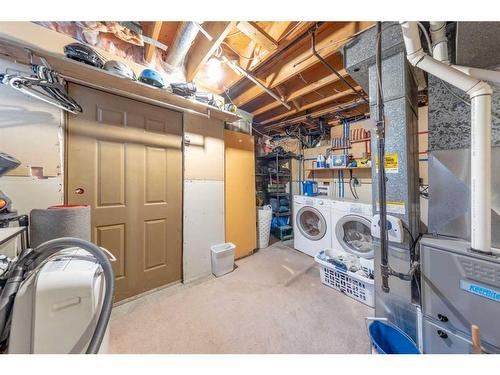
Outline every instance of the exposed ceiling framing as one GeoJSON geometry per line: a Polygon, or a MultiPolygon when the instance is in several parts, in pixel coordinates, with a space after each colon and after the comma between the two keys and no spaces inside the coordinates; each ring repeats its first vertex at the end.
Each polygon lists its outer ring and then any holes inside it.
{"type": "Polygon", "coordinates": [[[203,29],[211,36],[212,40],[210,40],[204,35],[201,32],[197,37],[187,56],[186,69],[186,77],[188,81],[192,81],[200,70],[219,47],[234,26],[236,22],[208,22],[203,25],[203,29]]]}
{"type": "MultiPolygon", "coordinates": [[[[150,38],[154,40],[158,40],[159,38],[162,27],[163,22],[155,21],[157,22],[148,22],[148,23],[144,31],[144,34],[150,38]]],[[[154,46],[150,44],[146,44],[145,47],[144,57],[147,62],[151,62],[155,51],[155,47],[154,46]]]]}
{"type": "MultiPolygon", "coordinates": [[[[202,27],[212,38],[207,37],[201,33],[197,36],[187,55],[185,63],[187,81],[194,80],[198,87],[224,95],[240,108],[253,114],[255,128],[262,132],[271,133],[282,132],[284,127],[304,121],[305,126],[314,126],[315,121],[319,116],[328,117],[328,123],[333,126],[341,117],[348,118],[364,116],[369,112],[366,103],[360,99],[349,85],[366,97],[365,93],[344,69],[341,48],[356,35],[373,26],[374,22],[365,21],[359,22],[264,22],[240,21],[238,22],[203,22],[202,27]],[[206,66],[207,61],[216,53],[221,54],[250,74],[261,83],[263,88],[238,73],[227,64],[223,64],[223,78],[221,82],[209,82],[206,66]],[[311,32],[315,33],[316,49],[322,58],[332,66],[348,84],[325,67],[311,51],[311,32]],[[282,102],[287,103],[290,109],[286,108],[282,102]]],[[[150,23],[147,35],[164,43],[164,30],[169,30],[170,35],[176,31],[172,22],[163,22],[159,33],[157,22],[150,23]]],[[[152,56],[154,47],[146,46],[145,58],[152,56]]]]}

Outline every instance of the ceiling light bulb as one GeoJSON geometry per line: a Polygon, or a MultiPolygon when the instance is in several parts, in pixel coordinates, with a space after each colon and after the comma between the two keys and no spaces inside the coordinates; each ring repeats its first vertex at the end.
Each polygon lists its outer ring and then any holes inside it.
{"type": "Polygon", "coordinates": [[[208,78],[212,83],[216,83],[220,81],[222,78],[223,72],[221,64],[221,62],[218,58],[212,57],[208,60],[207,65],[207,74],[208,78]]]}

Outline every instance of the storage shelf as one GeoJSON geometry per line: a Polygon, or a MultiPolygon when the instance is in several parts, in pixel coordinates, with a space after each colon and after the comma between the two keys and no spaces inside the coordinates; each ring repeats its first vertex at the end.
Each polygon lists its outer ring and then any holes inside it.
{"type": "Polygon", "coordinates": [[[262,176],[266,177],[270,175],[274,177],[274,176],[288,178],[292,176],[289,174],[285,174],[267,173],[257,173],[254,175],[258,176],[262,177],[262,176]]]}
{"type": "Polygon", "coordinates": [[[285,216],[290,216],[292,215],[291,211],[281,212],[279,212],[273,211],[273,215],[276,216],[280,217],[285,216]]]}
{"type": "Polygon", "coordinates": [[[307,168],[304,170],[309,171],[322,171],[326,170],[330,171],[341,170],[350,170],[367,169],[371,169],[371,167],[361,166],[357,167],[345,167],[327,168],[307,168]]]}

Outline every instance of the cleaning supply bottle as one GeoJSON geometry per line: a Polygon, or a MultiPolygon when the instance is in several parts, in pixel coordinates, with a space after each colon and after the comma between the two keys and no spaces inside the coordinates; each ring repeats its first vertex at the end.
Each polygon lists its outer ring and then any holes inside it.
{"type": "Polygon", "coordinates": [[[325,168],[325,157],[321,154],[319,155],[318,156],[316,162],[316,168],[325,168]]]}

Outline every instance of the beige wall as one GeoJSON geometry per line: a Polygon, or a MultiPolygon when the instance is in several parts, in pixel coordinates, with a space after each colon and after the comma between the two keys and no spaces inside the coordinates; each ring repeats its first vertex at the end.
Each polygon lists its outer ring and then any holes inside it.
{"type": "Polygon", "coordinates": [[[207,180],[224,181],[224,123],[216,119],[208,119],[204,117],[186,113],[184,117],[185,140],[189,141],[189,145],[185,147],[185,179],[190,180],[207,180]]]}

